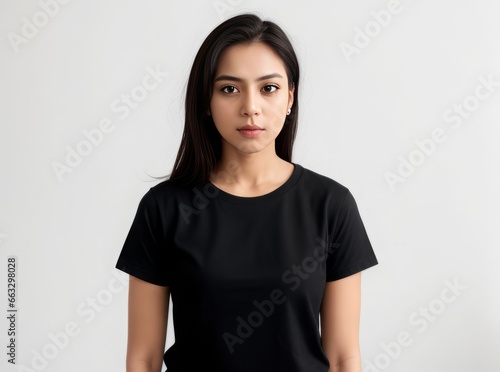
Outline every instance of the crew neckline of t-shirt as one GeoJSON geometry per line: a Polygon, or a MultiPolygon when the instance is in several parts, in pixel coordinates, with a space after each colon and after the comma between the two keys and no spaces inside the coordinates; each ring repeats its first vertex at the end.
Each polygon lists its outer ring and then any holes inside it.
{"type": "Polygon", "coordinates": [[[292,162],[290,163],[294,165],[294,169],[291,176],[281,185],[276,189],[266,194],[257,196],[248,197],[231,194],[219,188],[211,182],[208,183],[217,190],[217,196],[214,198],[219,198],[225,201],[238,204],[256,204],[268,202],[273,200],[279,197],[289,190],[298,180],[302,174],[304,168],[300,165],[292,162]]]}

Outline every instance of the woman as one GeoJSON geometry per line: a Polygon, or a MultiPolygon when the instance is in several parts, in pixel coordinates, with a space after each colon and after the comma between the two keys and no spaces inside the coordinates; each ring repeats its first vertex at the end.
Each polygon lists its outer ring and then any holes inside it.
{"type": "Polygon", "coordinates": [[[360,372],[359,329],[361,271],[378,263],[363,225],[353,196],[345,186],[291,161],[293,143],[297,129],[298,107],[299,67],[293,48],[284,32],[274,23],[246,14],[231,18],[214,29],[203,43],[195,58],[187,86],[184,133],[170,178],[151,188],[142,198],[116,267],[130,274],[127,372],[160,372],[163,358],[169,372],[196,371],[239,372],[243,371],[360,372]],[[172,295],[175,343],[164,353],[169,300],[172,295]]]}

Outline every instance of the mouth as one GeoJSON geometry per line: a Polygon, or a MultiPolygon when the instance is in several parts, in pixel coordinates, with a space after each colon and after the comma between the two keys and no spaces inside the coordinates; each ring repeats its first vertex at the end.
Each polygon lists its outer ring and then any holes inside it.
{"type": "Polygon", "coordinates": [[[238,130],[262,130],[264,129],[256,125],[246,125],[244,126],[239,128],[238,130]]]}
{"type": "Polygon", "coordinates": [[[261,128],[256,126],[246,126],[237,130],[244,136],[248,138],[253,138],[258,136],[265,130],[261,128]]]}

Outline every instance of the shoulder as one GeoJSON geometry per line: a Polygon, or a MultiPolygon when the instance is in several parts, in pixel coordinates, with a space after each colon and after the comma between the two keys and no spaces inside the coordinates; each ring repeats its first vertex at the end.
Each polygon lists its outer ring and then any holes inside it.
{"type": "Polygon", "coordinates": [[[341,201],[350,193],[348,187],[343,184],[339,182],[335,179],[307,168],[300,166],[303,168],[302,172],[303,184],[305,188],[307,188],[308,192],[313,193],[320,195],[324,197],[327,196],[336,200],[341,201]]]}
{"type": "Polygon", "coordinates": [[[174,211],[178,205],[187,203],[193,199],[193,190],[197,187],[180,184],[168,179],[150,187],[148,191],[142,196],[142,203],[149,205],[152,209],[153,207],[163,212],[167,210],[174,211]]]}
{"type": "Polygon", "coordinates": [[[169,179],[166,179],[155,185],[150,188],[149,192],[157,198],[170,198],[174,197],[176,198],[180,196],[188,195],[192,194],[193,190],[197,186],[191,185],[186,185],[173,181],[169,179]]]}

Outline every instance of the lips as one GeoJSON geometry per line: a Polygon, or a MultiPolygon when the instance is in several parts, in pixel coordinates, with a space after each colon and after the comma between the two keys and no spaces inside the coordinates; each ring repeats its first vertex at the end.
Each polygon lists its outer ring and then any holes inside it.
{"type": "Polygon", "coordinates": [[[237,130],[251,130],[249,131],[256,130],[262,130],[264,129],[256,125],[246,125],[242,127],[237,130]]]}
{"type": "Polygon", "coordinates": [[[248,138],[255,138],[259,137],[264,130],[264,129],[256,125],[246,125],[238,129],[239,133],[245,137],[248,138]]]}

